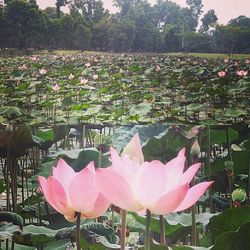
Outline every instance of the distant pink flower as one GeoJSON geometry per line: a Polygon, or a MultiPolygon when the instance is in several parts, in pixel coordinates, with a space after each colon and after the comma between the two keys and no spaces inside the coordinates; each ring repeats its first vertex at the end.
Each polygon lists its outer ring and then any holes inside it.
{"type": "Polygon", "coordinates": [[[88,79],[84,78],[81,78],[80,81],[81,85],[82,83],[83,85],[88,83],[88,79]]]}
{"type": "Polygon", "coordinates": [[[47,70],[43,68],[42,67],[39,71],[40,76],[41,75],[45,75],[47,72],[47,70]]]}
{"type": "Polygon", "coordinates": [[[156,71],[160,71],[161,69],[159,65],[156,66],[156,71]]]}
{"type": "Polygon", "coordinates": [[[90,67],[92,65],[89,63],[90,62],[86,63],[85,64],[86,67],[90,67]]]}
{"type": "Polygon", "coordinates": [[[96,179],[96,173],[95,168],[93,162],[89,163],[84,169],[79,172],[75,172],[63,159],[59,159],[57,166],[53,167],[52,176],[49,176],[47,180],[43,177],[39,175],[38,179],[41,189],[45,197],[48,202],[55,210],[64,215],[65,218],[69,221],[76,221],[76,212],[81,213],[81,218],[95,218],[101,216],[108,208],[110,204],[104,197],[101,193],[98,185],[96,179]]]}
{"type": "Polygon", "coordinates": [[[219,73],[218,71],[218,76],[221,77],[225,77],[226,73],[225,71],[220,71],[219,73]]]}
{"type": "Polygon", "coordinates": [[[226,57],[224,60],[224,63],[228,63],[229,61],[228,57],[227,59],[226,57]]]}
{"type": "Polygon", "coordinates": [[[56,92],[58,92],[60,90],[60,86],[57,84],[56,84],[52,86],[52,89],[56,92]]]}
{"type": "Polygon", "coordinates": [[[239,76],[247,76],[248,72],[249,71],[240,70],[235,73],[239,76]]]}
{"type": "Polygon", "coordinates": [[[43,101],[44,100],[45,100],[49,97],[46,95],[44,95],[41,97],[43,101]]]}
{"type": "Polygon", "coordinates": [[[98,75],[94,74],[96,75],[93,75],[93,79],[96,80],[98,79],[98,75]]]}
{"type": "Polygon", "coordinates": [[[18,68],[21,70],[26,70],[27,68],[28,67],[24,64],[18,68]]]}
{"type": "Polygon", "coordinates": [[[247,59],[245,62],[247,64],[249,64],[250,62],[250,60],[247,59]]]}
{"type": "Polygon", "coordinates": [[[152,213],[160,215],[184,210],[196,203],[206,190],[213,182],[202,182],[190,188],[190,183],[196,173],[200,167],[199,163],[191,166],[183,173],[185,162],[185,150],[181,150],[176,158],[165,164],[158,161],[144,162],[142,157],[141,148],[138,144],[138,139],[133,138],[132,141],[121,157],[118,154],[112,147],[110,151],[112,165],[107,168],[101,168],[97,169],[97,180],[103,194],[110,202],[119,207],[126,210],[136,212],[147,209],[149,209],[152,213]]]}
{"type": "Polygon", "coordinates": [[[33,57],[29,57],[29,60],[33,61],[33,62],[37,61],[37,57],[35,56],[31,56],[33,57]]]}
{"type": "Polygon", "coordinates": [[[72,74],[70,74],[68,78],[70,79],[68,80],[73,80],[75,76],[72,74]]]}

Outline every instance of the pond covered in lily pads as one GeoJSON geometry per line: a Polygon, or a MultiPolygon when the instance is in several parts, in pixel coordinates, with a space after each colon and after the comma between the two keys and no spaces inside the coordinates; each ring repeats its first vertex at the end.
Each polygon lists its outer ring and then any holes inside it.
{"type": "MultiPolygon", "coordinates": [[[[140,187],[143,191],[133,193],[147,211],[152,211],[151,220],[151,244],[147,243],[147,238],[144,233],[148,228],[148,216],[127,205],[131,200],[121,204],[127,196],[121,184],[104,192],[107,188],[105,183],[116,184],[116,178],[104,182],[100,192],[112,199],[112,205],[96,219],[81,210],[82,216],[91,218],[82,218],[80,244],[83,249],[120,249],[125,236],[126,249],[138,249],[150,246],[154,249],[173,249],[228,249],[229,244],[239,250],[243,240],[247,250],[249,245],[250,223],[249,193],[250,189],[250,157],[249,100],[250,80],[249,76],[250,64],[248,60],[216,58],[211,59],[186,56],[174,56],[150,54],[120,54],[84,53],[67,55],[51,54],[0,58],[0,158],[1,172],[0,187],[2,211],[0,214],[1,248],[28,249],[73,249],[77,240],[77,230],[73,221],[77,216],[69,218],[72,213],[57,207],[58,203],[54,199],[63,199],[63,194],[48,196],[55,193],[54,187],[47,192],[45,186],[38,184],[37,178],[49,178],[53,175],[62,181],[65,175],[52,168],[63,164],[58,161],[61,157],[72,170],[63,169],[70,180],[71,171],[92,173],[90,162],[94,162],[97,174],[103,170],[103,178],[110,165],[118,161],[118,156],[110,155],[110,146],[125,158],[119,164],[130,169],[133,165],[132,174],[123,174],[125,184],[131,182],[132,191],[140,182],[140,170],[136,170],[139,161],[146,173],[140,187]],[[212,181],[212,185],[192,208],[179,210],[173,207],[175,195],[170,196],[168,206],[162,207],[163,201],[153,207],[154,194],[161,185],[164,174],[157,175],[158,167],[168,163],[175,171],[182,163],[175,164],[173,160],[185,147],[184,171],[191,171],[181,180],[190,183],[189,187],[212,181]],[[135,134],[140,138],[139,147],[136,143],[129,151],[126,147],[135,134]],[[121,217],[124,225],[124,212],[119,208],[128,209],[126,231],[121,230],[121,217]],[[152,181],[148,172],[150,168],[144,161],[155,165],[156,172],[152,172],[152,181]],[[121,190],[117,198],[110,193],[113,189],[121,190]],[[202,164],[196,167],[190,167],[197,162],[202,164]],[[162,217],[160,211],[165,211],[162,217]]],[[[79,192],[76,191],[76,184],[72,184],[76,200],[72,201],[74,211],[79,212],[77,206],[83,206],[96,196],[94,185],[89,192],[87,184],[79,185],[79,192]],[[78,204],[81,194],[84,194],[83,202],[78,204]]],[[[178,173],[168,169],[166,173],[166,183],[176,184],[178,173]]],[[[176,196],[183,194],[182,201],[185,195],[178,189],[176,196]]],[[[169,186],[164,189],[164,194],[170,190],[169,186]]],[[[81,183],[82,179],[77,179],[73,183],[81,183]]],[[[67,194],[69,201],[72,195],[67,194]]]]}

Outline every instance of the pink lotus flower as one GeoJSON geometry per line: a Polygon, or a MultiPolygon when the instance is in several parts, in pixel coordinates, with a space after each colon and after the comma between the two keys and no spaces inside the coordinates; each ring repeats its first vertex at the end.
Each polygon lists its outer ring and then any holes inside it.
{"type": "Polygon", "coordinates": [[[27,68],[28,67],[24,64],[18,68],[21,70],[26,70],[27,68]]]}
{"type": "Polygon", "coordinates": [[[39,71],[39,74],[44,75],[47,73],[47,70],[43,68],[42,67],[39,71]]]}
{"type": "Polygon", "coordinates": [[[47,95],[43,95],[41,98],[43,100],[45,100],[49,97],[47,95]]]}
{"type": "Polygon", "coordinates": [[[187,171],[183,173],[186,158],[184,149],[179,152],[178,156],[165,165],[159,161],[143,162],[140,144],[138,144],[138,139],[133,138],[128,147],[121,157],[118,154],[112,147],[111,150],[111,155],[112,165],[105,169],[98,168],[97,173],[97,179],[103,194],[115,205],[126,210],[135,212],[148,209],[153,213],[160,215],[184,210],[196,203],[206,190],[213,182],[202,182],[190,188],[190,183],[196,173],[200,167],[200,164],[196,164],[189,167],[187,171]],[[133,157],[131,154],[133,148],[133,157]]]}
{"type": "Polygon", "coordinates": [[[72,74],[70,74],[68,78],[70,79],[68,80],[73,80],[75,76],[72,74]]]}
{"type": "Polygon", "coordinates": [[[98,79],[98,75],[94,74],[96,75],[93,75],[93,79],[96,80],[98,79]]]}
{"type": "Polygon", "coordinates": [[[161,69],[159,65],[156,66],[156,71],[160,71],[161,69]]]}
{"type": "Polygon", "coordinates": [[[224,63],[228,63],[229,61],[228,57],[227,59],[226,57],[224,60],[224,63]]]}
{"type": "Polygon", "coordinates": [[[85,64],[86,67],[90,67],[92,65],[89,63],[90,62],[86,63],[85,64]]]}
{"type": "Polygon", "coordinates": [[[37,57],[35,56],[31,56],[33,57],[29,57],[29,60],[33,62],[37,61],[37,57]]]}
{"type": "Polygon", "coordinates": [[[81,217],[86,218],[95,218],[102,215],[108,208],[110,204],[109,203],[100,192],[100,190],[97,184],[95,168],[93,162],[89,163],[85,168],[78,173],[73,170],[62,158],[58,162],[57,167],[53,167],[53,174],[47,180],[41,176],[37,177],[42,191],[45,197],[48,202],[55,210],[64,215],[65,218],[69,221],[76,221],[76,212],[81,213],[81,217]]]}
{"type": "Polygon", "coordinates": [[[239,76],[247,76],[248,72],[249,71],[240,70],[235,73],[239,76]]]}
{"type": "Polygon", "coordinates": [[[225,71],[220,71],[219,73],[218,71],[218,76],[221,77],[225,77],[226,73],[225,71]]]}
{"type": "Polygon", "coordinates": [[[52,86],[52,89],[56,92],[58,92],[60,90],[60,86],[57,84],[56,84],[52,86]]]}
{"type": "Polygon", "coordinates": [[[83,85],[88,83],[88,79],[84,78],[81,78],[80,80],[80,84],[84,84],[83,85]]]}

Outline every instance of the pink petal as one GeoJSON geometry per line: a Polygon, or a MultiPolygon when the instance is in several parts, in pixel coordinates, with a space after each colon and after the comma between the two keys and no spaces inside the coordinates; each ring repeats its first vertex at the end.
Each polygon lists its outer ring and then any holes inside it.
{"type": "Polygon", "coordinates": [[[149,208],[151,212],[158,215],[162,215],[173,212],[179,205],[183,200],[187,193],[189,188],[189,186],[188,184],[184,184],[184,185],[179,186],[164,195],[158,200],[156,204],[153,208],[149,208]]]}
{"type": "Polygon", "coordinates": [[[110,149],[110,153],[111,157],[112,167],[119,172],[120,168],[122,168],[123,163],[121,158],[117,152],[116,150],[111,147],[110,149]]]}
{"type": "Polygon", "coordinates": [[[53,168],[53,177],[57,179],[61,184],[65,190],[67,192],[68,192],[71,181],[75,174],[75,172],[62,158],[58,160],[57,167],[53,168]]]}
{"type": "Polygon", "coordinates": [[[130,159],[137,162],[137,163],[142,164],[144,161],[144,159],[140,143],[140,139],[138,134],[137,132],[128,144],[127,144],[122,153],[122,157],[124,155],[128,155],[129,159],[130,159]]]}
{"type": "Polygon", "coordinates": [[[75,212],[69,205],[67,198],[67,196],[63,188],[63,187],[57,179],[51,176],[50,175],[45,184],[43,177],[38,179],[42,188],[44,195],[49,204],[56,210],[63,215],[72,216],[76,213],[75,212]]]}
{"type": "Polygon", "coordinates": [[[166,185],[166,180],[167,178],[164,164],[158,161],[151,161],[153,162],[143,164],[143,171],[140,182],[140,199],[144,207],[150,207],[154,206],[155,202],[164,194],[166,185]]]}
{"type": "Polygon", "coordinates": [[[44,193],[44,189],[46,188],[46,181],[45,177],[41,176],[38,176],[38,182],[40,186],[42,192],[44,193]]]}
{"type": "Polygon", "coordinates": [[[178,212],[186,209],[190,207],[195,204],[204,193],[207,189],[213,182],[213,181],[211,182],[203,182],[196,185],[189,189],[184,199],[181,203],[175,210],[174,212],[178,212]]]}
{"type": "Polygon", "coordinates": [[[75,222],[77,219],[77,218],[75,214],[70,216],[64,215],[64,216],[67,221],[71,222],[75,222]]]}
{"type": "Polygon", "coordinates": [[[82,215],[86,218],[94,218],[98,217],[102,215],[106,212],[110,205],[110,202],[100,193],[96,201],[95,202],[94,206],[91,211],[85,213],[82,215]]]}
{"type": "Polygon", "coordinates": [[[134,211],[134,212],[142,209],[142,207],[134,197],[131,188],[128,184],[125,179],[115,172],[112,168],[108,168],[104,169],[99,168],[96,172],[97,181],[101,191],[106,198],[112,203],[117,206],[123,209],[130,211],[134,211]]]}
{"type": "Polygon", "coordinates": [[[181,184],[190,183],[195,175],[196,173],[199,169],[201,165],[202,164],[199,163],[195,164],[189,167],[182,176],[181,179],[181,184]]]}
{"type": "Polygon", "coordinates": [[[89,163],[86,167],[88,169],[94,174],[95,174],[95,166],[93,161],[89,163]]]}
{"type": "Polygon", "coordinates": [[[95,175],[89,168],[84,168],[83,170],[76,174],[75,173],[75,177],[72,180],[69,188],[70,200],[71,205],[76,211],[81,212],[89,211],[92,209],[97,198],[99,193],[99,190],[96,182],[95,175]]]}
{"type": "Polygon", "coordinates": [[[131,180],[131,178],[133,178],[135,172],[139,170],[141,168],[139,164],[137,162],[130,160],[128,156],[126,155],[121,158],[116,151],[112,148],[110,149],[112,165],[111,168],[118,174],[123,178],[126,180],[131,180]]]}
{"type": "Polygon", "coordinates": [[[168,162],[165,166],[167,171],[174,171],[177,176],[178,174],[178,177],[182,175],[185,164],[186,159],[185,154],[185,148],[181,149],[183,150],[180,150],[176,158],[175,158],[168,162]]]}

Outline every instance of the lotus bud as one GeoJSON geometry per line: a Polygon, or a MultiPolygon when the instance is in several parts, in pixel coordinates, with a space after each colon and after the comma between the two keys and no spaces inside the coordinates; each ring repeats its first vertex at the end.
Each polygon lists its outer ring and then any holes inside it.
{"type": "Polygon", "coordinates": [[[112,141],[110,137],[106,135],[102,134],[97,134],[94,138],[94,144],[97,149],[103,151],[107,148],[112,145],[112,141]]]}
{"type": "Polygon", "coordinates": [[[229,170],[233,171],[234,166],[234,162],[232,161],[225,161],[225,163],[224,164],[226,169],[229,170]]]}
{"type": "Polygon", "coordinates": [[[192,159],[198,159],[200,155],[200,150],[201,152],[200,148],[199,143],[197,139],[197,137],[191,147],[191,151],[190,152],[192,159]]]}
{"type": "Polygon", "coordinates": [[[13,125],[9,124],[5,126],[7,127],[5,128],[7,133],[9,133],[13,132],[14,128],[13,129],[13,125]]]}
{"type": "Polygon", "coordinates": [[[244,202],[246,198],[247,194],[246,194],[245,190],[241,189],[242,188],[238,188],[234,190],[231,195],[232,197],[232,199],[235,203],[235,201],[244,202]]]}

